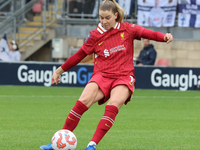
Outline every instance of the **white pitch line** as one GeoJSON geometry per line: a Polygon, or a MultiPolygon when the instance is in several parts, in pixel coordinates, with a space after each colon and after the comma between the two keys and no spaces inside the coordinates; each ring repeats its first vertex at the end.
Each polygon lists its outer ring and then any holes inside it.
{"type": "Polygon", "coordinates": [[[0,95],[0,97],[37,97],[46,98],[46,97],[50,98],[53,97],[51,98],[58,97],[80,97],[78,96],[71,96],[65,95],[67,96],[57,95],[58,96],[50,95],[0,95]]]}
{"type": "Polygon", "coordinates": [[[183,99],[190,98],[200,98],[200,96],[190,96],[192,97],[184,96],[186,97],[180,96],[181,97],[177,96],[134,96],[131,98],[157,98],[155,99],[160,98],[160,99],[164,98],[162,99],[169,98],[177,98],[182,99],[185,98],[183,99]]]}
{"type": "MultiPolygon", "coordinates": [[[[81,96],[70,95],[72,96],[68,95],[0,95],[0,99],[2,97],[28,97],[26,98],[31,97],[29,98],[33,97],[48,98],[64,97],[79,97],[81,96]]],[[[198,98],[196,99],[200,98],[200,96],[188,96],[190,97],[186,96],[187,97],[182,96],[178,97],[180,96],[134,96],[133,94],[132,99],[138,98],[142,99],[143,98],[148,98],[163,99],[177,98],[180,99],[194,98],[198,98]]]]}

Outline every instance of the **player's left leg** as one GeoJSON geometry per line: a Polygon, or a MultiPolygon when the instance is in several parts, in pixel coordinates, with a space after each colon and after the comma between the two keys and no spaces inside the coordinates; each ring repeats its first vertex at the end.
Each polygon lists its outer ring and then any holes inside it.
{"type": "Polygon", "coordinates": [[[111,95],[110,99],[107,104],[105,110],[105,112],[98,125],[94,135],[90,143],[89,143],[87,148],[84,149],[87,150],[95,150],[96,145],[97,145],[107,132],[112,126],[115,120],[116,115],[117,115],[119,110],[121,107],[125,102],[131,95],[132,93],[126,85],[116,85],[111,91],[111,95]]]}

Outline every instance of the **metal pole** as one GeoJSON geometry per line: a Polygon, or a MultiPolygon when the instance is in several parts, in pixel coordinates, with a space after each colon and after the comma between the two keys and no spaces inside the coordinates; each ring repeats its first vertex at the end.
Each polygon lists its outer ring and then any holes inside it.
{"type": "MultiPolygon", "coordinates": [[[[64,34],[65,36],[67,32],[65,31],[67,30],[66,25],[66,21],[68,20],[63,20],[64,22],[64,28],[65,32],[64,30],[64,34]]],[[[67,11],[66,15],[68,16],[69,12],[69,1],[67,0],[67,8],[66,13],[67,11]]]]}
{"type": "Polygon", "coordinates": [[[56,20],[56,16],[58,11],[58,4],[57,0],[54,1],[55,5],[55,9],[54,7],[55,15],[54,13],[55,16],[55,18],[56,20]]]}
{"type": "Polygon", "coordinates": [[[136,19],[137,17],[137,12],[138,6],[138,2],[139,1],[135,0],[134,4],[135,6],[135,12],[134,12],[136,19]]]}
{"type": "Polygon", "coordinates": [[[16,16],[14,19],[14,39],[16,42],[16,16]]]}
{"type": "Polygon", "coordinates": [[[64,26],[64,34],[65,36],[67,32],[65,31],[67,30],[66,25],[66,20],[63,20],[64,26]]]}
{"type": "Polygon", "coordinates": [[[0,7],[1,10],[3,8],[10,3],[10,1],[6,1],[8,2],[4,2],[0,7]]]}
{"type": "Polygon", "coordinates": [[[52,41],[51,39],[50,44],[50,62],[53,62],[52,51],[53,53],[52,41]]]}
{"type": "Polygon", "coordinates": [[[62,10],[63,14],[61,15],[65,14],[66,8],[66,4],[65,0],[63,0],[63,5],[62,10]]]}
{"type": "Polygon", "coordinates": [[[170,31],[170,27],[167,27],[167,33],[172,33],[170,31]]]}
{"type": "Polygon", "coordinates": [[[99,7],[101,3],[100,0],[98,0],[98,4],[97,15],[97,20],[99,17],[99,7]]]}
{"type": "Polygon", "coordinates": [[[14,1],[11,1],[11,9],[12,7],[11,12],[11,16],[13,14],[15,10],[14,11],[15,8],[14,3],[15,5],[14,1]]]}
{"type": "Polygon", "coordinates": [[[44,0],[43,11],[44,12],[43,15],[43,32],[44,32],[43,36],[43,40],[46,40],[46,0],[44,0]]]}
{"type": "MultiPolygon", "coordinates": [[[[21,5],[22,7],[20,8],[23,8],[25,4],[25,0],[21,0],[21,5]]],[[[23,13],[22,16],[22,20],[26,19],[25,18],[25,13],[23,13]]]]}
{"type": "Polygon", "coordinates": [[[69,13],[69,1],[67,0],[67,14],[66,15],[70,14],[69,13]]]}

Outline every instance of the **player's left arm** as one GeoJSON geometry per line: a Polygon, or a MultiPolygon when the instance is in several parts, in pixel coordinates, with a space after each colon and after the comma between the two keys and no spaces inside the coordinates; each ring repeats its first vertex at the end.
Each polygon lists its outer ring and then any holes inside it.
{"type": "Polygon", "coordinates": [[[141,34],[141,37],[146,39],[162,42],[166,42],[167,44],[171,42],[173,39],[173,37],[171,33],[162,34],[164,33],[154,31],[147,29],[144,28],[141,34]]]}
{"type": "Polygon", "coordinates": [[[129,25],[128,27],[129,31],[132,35],[133,38],[138,40],[142,40],[140,39],[143,38],[156,41],[161,42],[166,42],[167,44],[171,42],[173,39],[173,35],[172,37],[171,33],[168,33],[164,34],[160,32],[153,31],[142,27],[138,25],[131,24],[127,24],[129,25]]]}

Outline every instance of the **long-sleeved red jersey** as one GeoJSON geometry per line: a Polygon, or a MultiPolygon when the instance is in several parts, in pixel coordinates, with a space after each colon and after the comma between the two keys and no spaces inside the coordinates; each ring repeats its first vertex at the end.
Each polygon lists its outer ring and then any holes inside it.
{"type": "Polygon", "coordinates": [[[126,22],[124,23],[119,23],[117,22],[114,28],[106,31],[99,22],[98,28],[91,31],[78,53],[73,56],[64,63],[61,67],[66,71],[78,63],[82,59],[87,55],[95,53],[94,70],[93,74],[99,73],[106,77],[113,78],[117,78],[123,76],[134,76],[133,53],[134,55],[134,39],[138,39],[145,38],[157,41],[164,42],[164,34],[162,33],[146,29],[140,26],[134,24],[130,24],[126,22]]]}

